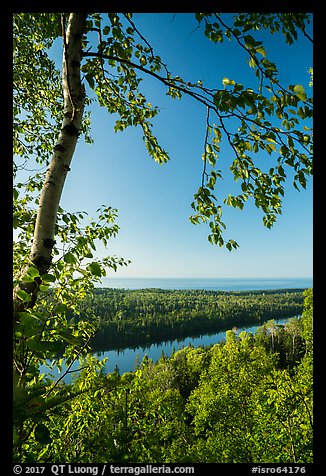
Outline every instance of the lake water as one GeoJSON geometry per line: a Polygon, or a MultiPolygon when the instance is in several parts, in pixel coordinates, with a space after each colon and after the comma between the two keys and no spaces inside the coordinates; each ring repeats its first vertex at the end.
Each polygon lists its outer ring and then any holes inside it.
{"type": "MultiPolygon", "coordinates": [[[[307,278],[192,278],[103,278],[101,287],[132,289],[158,288],[162,289],[199,290],[236,291],[290,289],[297,289],[309,288],[313,286],[313,278],[307,278]]],[[[128,348],[121,350],[113,350],[95,353],[100,359],[108,358],[104,368],[107,373],[112,372],[117,366],[121,374],[135,369],[136,358],[140,363],[145,355],[146,355],[155,362],[161,357],[163,351],[165,355],[170,356],[174,350],[176,351],[190,344],[194,347],[205,346],[218,343],[225,339],[225,330],[218,333],[168,341],[157,344],[153,344],[147,347],[128,348]]],[[[247,328],[243,327],[238,329],[238,333],[244,330],[248,332],[256,332],[257,326],[247,328]]],[[[70,373],[63,379],[68,383],[74,373],[70,373]]],[[[40,368],[41,372],[49,372],[49,368],[45,365],[40,368]]],[[[79,363],[76,361],[70,370],[77,370],[79,363]]],[[[275,320],[276,323],[284,323],[287,319],[279,321],[275,320]]],[[[51,372],[56,378],[61,375],[51,372]]],[[[61,372],[65,371],[64,364],[61,372]]]]}
{"type": "MultiPolygon", "coordinates": [[[[94,353],[100,360],[107,358],[104,369],[106,373],[113,372],[117,365],[120,374],[135,370],[137,359],[140,363],[145,355],[146,355],[155,362],[162,356],[162,352],[169,357],[173,352],[191,344],[194,347],[213,345],[224,340],[226,331],[221,331],[214,334],[203,335],[198,337],[190,337],[183,339],[178,339],[171,341],[167,341],[157,344],[153,344],[147,347],[128,348],[121,350],[113,350],[94,353]]],[[[249,327],[242,327],[237,329],[237,334],[245,330],[245,331],[254,333],[259,326],[253,326],[249,327]]],[[[69,373],[64,378],[65,383],[70,383],[73,373],[69,373]]],[[[274,320],[275,324],[282,324],[286,323],[288,319],[274,320]]],[[[79,363],[75,362],[70,370],[74,371],[78,369],[79,363]]],[[[39,369],[43,372],[49,372],[49,368],[44,365],[39,369]]],[[[54,377],[59,378],[60,374],[51,373],[54,377]]],[[[63,364],[62,369],[62,373],[67,369],[63,364]]]]}
{"type": "MultiPolygon", "coordinates": [[[[221,342],[225,340],[226,330],[213,334],[208,334],[197,337],[190,337],[183,339],[178,339],[157,344],[153,344],[147,347],[128,348],[118,351],[106,351],[95,353],[100,359],[108,358],[105,368],[106,372],[112,372],[117,364],[121,374],[122,373],[135,370],[135,363],[137,354],[140,363],[145,355],[146,355],[155,362],[162,356],[162,352],[169,357],[175,351],[179,350],[186,346],[191,345],[196,348],[202,346],[207,346],[221,342]]],[[[242,327],[237,329],[238,336],[243,330],[254,333],[259,326],[252,326],[250,327],[242,327]]],[[[281,319],[279,320],[274,320],[275,324],[284,324],[289,319],[281,319]]]]}
{"type": "Polygon", "coordinates": [[[137,289],[153,288],[183,290],[205,290],[228,291],[267,290],[282,289],[309,288],[313,286],[313,279],[309,277],[305,278],[123,278],[111,277],[102,279],[102,286],[112,288],[137,289]]]}

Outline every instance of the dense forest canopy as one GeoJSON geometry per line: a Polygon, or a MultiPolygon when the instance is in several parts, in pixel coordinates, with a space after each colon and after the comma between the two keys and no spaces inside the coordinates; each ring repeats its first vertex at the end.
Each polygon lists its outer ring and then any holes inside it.
{"type": "Polygon", "coordinates": [[[251,463],[309,463],[313,462],[312,443],[312,404],[312,290],[305,291],[305,308],[301,319],[290,319],[285,326],[275,326],[273,320],[266,323],[254,334],[243,332],[238,335],[232,330],[226,331],[226,342],[204,348],[186,347],[172,354],[170,358],[164,356],[156,363],[145,357],[134,372],[104,374],[103,363],[89,356],[80,362],[83,369],[70,386],[59,383],[53,392],[51,405],[42,399],[34,397],[33,402],[38,404],[29,416],[37,422],[45,412],[46,420],[38,425],[27,441],[20,440],[16,445],[15,460],[21,462],[41,462],[118,463],[251,463]]]}
{"type": "MultiPolygon", "coordinates": [[[[299,34],[312,43],[307,28],[312,15],[305,13],[234,13],[227,24],[223,13],[195,13],[195,18],[204,35],[218,47],[225,40],[244,51],[256,78],[251,88],[225,77],[222,87],[191,81],[172,72],[138,29],[132,13],[15,13],[13,17],[13,111],[14,179],[14,311],[13,315],[14,431],[14,457],[17,462],[167,461],[242,462],[310,462],[312,458],[311,442],[312,424],[312,292],[306,293],[306,305],[300,325],[292,321],[282,333],[272,328],[255,337],[244,334],[238,337],[228,330],[225,344],[206,349],[185,349],[170,360],[163,359],[156,365],[145,361],[135,373],[103,375],[100,370],[102,364],[88,354],[102,314],[100,310],[101,294],[94,293],[94,287],[109,269],[114,270],[129,263],[115,256],[97,257],[97,247],[104,246],[118,233],[117,210],[106,204],[98,208],[96,217],[88,219],[86,211],[74,212],[62,208],[61,195],[81,135],[91,144],[89,106],[94,97],[109,114],[116,114],[115,131],[138,125],[150,158],[160,164],[170,159],[154,134],[152,121],[159,113],[158,107],[150,105],[141,89],[143,76],[149,76],[157,81],[172,99],[190,98],[206,110],[200,186],[194,194],[191,222],[208,224],[210,243],[234,250],[239,246],[235,240],[226,238],[223,211],[227,205],[242,210],[248,201],[263,212],[263,224],[270,229],[281,212],[286,176],[293,176],[294,188],[304,189],[312,172],[312,97],[301,84],[281,84],[279,67],[268,58],[263,43],[254,36],[261,29],[272,35],[283,35],[287,44],[295,44],[299,34]],[[232,154],[230,170],[240,189],[239,194],[218,195],[218,182],[223,178],[218,163],[221,143],[228,143],[232,154]],[[68,366],[82,356],[85,360],[78,376],[71,385],[40,373],[40,365],[50,360],[60,370],[63,360],[68,366]],[[57,68],[50,54],[54,42],[61,42],[62,64],[57,68]],[[266,170],[255,161],[258,151],[273,160],[273,166],[266,170]],[[85,302],[98,299],[98,309],[85,308],[85,302]]],[[[158,322],[160,299],[156,297],[153,312],[147,312],[145,326],[164,327],[164,319],[158,322]]],[[[250,303],[244,296],[231,296],[226,305],[232,308],[240,301],[250,303]]],[[[192,301],[188,306],[192,326],[198,317],[192,301]]],[[[209,301],[202,295],[208,323],[212,317],[209,301]]],[[[133,323],[121,315],[120,326],[133,323]]],[[[178,318],[167,323],[178,328],[178,318]]]]}
{"type": "MultiPolygon", "coordinates": [[[[106,350],[161,341],[165,339],[192,336],[205,333],[211,333],[238,327],[257,325],[269,320],[301,315],[303,308],[303,292],[299,290],[257,291],[243,292],[201,291],[188,291],[155,289],[133,290],[106,289],[96,288],[91,297],[85,299],[83,305],[85,310],[91,309],[98,319],[98,328],[91,342],[92,348],[106,350]]],[[[75,320],[83,319],[83,311],[80,316],[76,316],[75,320]]]]}

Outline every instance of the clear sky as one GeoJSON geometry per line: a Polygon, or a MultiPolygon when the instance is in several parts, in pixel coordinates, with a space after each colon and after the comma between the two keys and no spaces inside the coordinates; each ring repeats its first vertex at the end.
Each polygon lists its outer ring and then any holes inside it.
{"type": "MultiPolygon", "coordinates": [[[[81,139],[78,144],[62,197],[62,207],[71,212],[86,210],[91,217],[101,204],[118,208],[119,235],[109,242],[107,250],[99,246],[99,256],[107,254],[130,259],[133,263],[107,275],[119,277],[312,277],[312,180],[308,184],[307,189],[299,192],[293,188],[291,178],[286,187],[283,210],[273,228],[269,230],[262,225],[262,212],[248,202],[242,211],[225,206],[222,219],[226,224],[225,239],[235,239],[241,246],[233,252],[211,245],[207,239],[210,230],[207,225],[192,225],[188,219],[193,210],[190,205],[201,182],[203,145],[205,134],[205,108],[186,97],[179,101],[166,96],[164,86],[151,78],[144,78],[142,89],[148,101],[162,109],[153,121],[153,130],[162,146],[170,153],[171,162],[159,166],[148,156],[140,128],[129,128],[122,132],[114,133],[113,128],[116,118],[94,104],[92,108],[92,135],[95,144],[87,145],[81,139]]],[[[197,24],[193,14],[138,13],[134,15],[134,22],[173,74],[194,82],[200,79],[209,87],[223,88],[222,79],[227,77],[248,87],[257,80],[252,69],[248,67],[246,54],[233,42],[226,40],[221,44],[213,44],[196,28],[197,24]]],[[[303,36],[292,46],[287,45],[283,36],[260,32],[260,39],[264,40],[267,57],[278,64],[282,85],[301,84],[307,88],[310,78],[307,71],[312,65],[312,44],[303,36]]],[[[224,180],[219,182],[217,193],[223,198],[236,189],[229,168],[234,158],[226,147],[222,147],[218,167],[224,171],[224,180]]],[[[266,161],[271,160],[269,156],[259,158],[266,161]]]]}

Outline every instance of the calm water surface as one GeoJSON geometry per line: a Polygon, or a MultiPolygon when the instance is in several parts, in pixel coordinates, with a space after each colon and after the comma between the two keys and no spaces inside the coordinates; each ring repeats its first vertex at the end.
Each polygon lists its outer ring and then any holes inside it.
{"type": "MultiPolygon", "coordinates": [[[[112,288],[137,289],[153,288],[183,290],[205,290],[236,291],[290,289],[301,289],[313,287],[313,278],[307,278],[195,278],[103,278],[101,286],[112,288]]],[[[112,372],[117,366],[121,374],[135,369],[136,361],[141,362],[144,356],[146,355],[155,362],[160,358],[163,351],[168,357],[172,354],[173,350],[176,351],[188,345],[192,345],[194,347],[205,346],[218,343],[225,339],[225,330],[217,333],[162,342],[158,344],[156,343],[146,347],[128,348],[121,350],[113,350],[94,353],[100,360],[107,358],[105,369],[107,373],[112,372]]],[[[244,330],[248,332],[255,332],[258,326],[252,326],[254,327],[238,328],[238,334],[244,330]]],[[[49,367],[44,364],[41,368],[41,372],[49,373],[49,367]]],[[[64,379],[67,382],[71,381],[73,373],[69,373],[64,379]]],[[[75,362],[70,370],[77,370],[80,362],[75,362]]],[[[55,378],[61,376],[53,371],[52,373],[55,378]]],[[[285,323],[287,319],[280,320],[275,323],[285,323]]],[[[65,371],[64,364],[61,372],[65,371]]]]}
{"type": "MultiPolygon", "coordinates": [[[[169,357],[172,353],[186,346],[191,345],[194,347],[205,346],[222,342],[225,338],[226,331],[221,331],[214,334],[204,335],[197,337],[190,337],[183,339],[178,339],[170,341],[166,341],[158,344],[156,343],[146,347],[128,348],[121,350],[113,350],[101,352],[97,352],[93,354],[101,360],[107,358],[104,369],[106,373],[113,372],[116,367],[118,367],[120,374],[135,370],[137,362],[141,362],[144,356],[146,355],[155,362],[162,356],[162,352],[169,357]]],[[[259,326],[252,326],[250,327],[243,327],[236,329],[239,335],[242,331],[255,332],[259,326]]],[[[69,373],[64,379],[65,383],[70,383],[73,373],[69,373]]],[[[275,324],[282,324],[286,323],[288,319],[282,319],[278,320],[274,320],[275,324]]],[[[80,362],[75,362],[70,370],[77,370],[80,362]]],[[[44,365],[41,368],[41,372],[49,372],[49,368],[44,365]]],[[[57,378],[62,374],[56,374],[54,371],[52,375],[57,378]]],[[[63,374],[66,368],[63,364],[62,369],[63,374]]]]}
{"type": "Polygon", "coordinates": [[[308,288],[313,286],[313,279],[308,277],[306,278],[219,278],[119,278],[114,277],[110,278],[102,278],[102,286],[112,288],[137,289],[153,288],[183,290],[206,290],[237,291],[260,290],[285,289],[308,288]]]}

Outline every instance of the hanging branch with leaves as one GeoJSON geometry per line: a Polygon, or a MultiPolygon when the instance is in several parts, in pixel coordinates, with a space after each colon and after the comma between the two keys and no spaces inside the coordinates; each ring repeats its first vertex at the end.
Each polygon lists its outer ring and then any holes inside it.
{"type": "MultiPolygon", "coordinates": [[[[129,26],[125,28],[118,14],[109,13],[110,26],[101,27],[102,18],[98,15],[88,22],[88,28],[93,29],[93,21],[102,33],[100,44],[95,52],[91,46],[82,56],[87,60],[82,69],[90,86],[98,96],[100,104],[105,105],[110,112],[118,112],[120,116],[116,123],[115,130],[122,130],[131,125],[139,125],[143,128],[145,142],[148,152],[157,162],[164,163],[170,158],[158,143],[152,132],[150,120],[159,112],[150,105],[139,91],[140,79],[135,71],[151,76],[168,88],[167,95],[179,99],[185,94],[203,105],[209,114],[215,114],[215,122],[206,131],[204,142],[204,169],[200,186],[192,204],[195,214],[190,217],[192,223],[208,222],[211,230],[208,241],[230,249],[237,248],[238,244],[233,240],[224,241],[223,230],[227,227],[221,220],[223,204],[241,209],[249,199],[253,199],[256,206],[264,212],[263,222],[269,229],[281,212],[286,174],[285,167],[293,168],[295,172],[293,183],[295,188],[306,187],[307,178],[312,174],[312,141],[311,130],[304,122],[312,118],[312,100],[301,85],[284,86],[279,83],[277,65],[267,59],[263,43],[247,33],[248,29],[269,28],[272,33],[282,30],[288,43],[292,43],[297,37],[297,27],[305,34],[304,25],[308,18],[306,14],[281,14],[277,15],[241,14],[235,17],[233,27],[228,26],[220,14],[195,14],[199,23],[204,22],[206,36],[215,43],[233,39],[248,55],[249,66],[254,69],[258,80],[257,91],[228,78],[223,78],[223,88],[207,88],[199,81],[195,83],[183,80],[180,76],[173,76],[145,38],[139,32],[131,18],[131,14],[123,14],[129,26]],[[236,181],[240,182],[241,193],[236,196],[229,195],[223,201],[212,193],[217,180],[222,178],[221,171],[215,168],[219,156],[221,143],[225,138],[234,156],[230,169],[236,181]],[[277,155],[276,163],[265,172],[255,164],[254,157],[258,152],[272,156],[277,155]],[[231,118],[237,121],[237,126],[228,127],[231,118]],[[142,43],[136,43],[134,34],[141,38],[142,43]],[[104,68],[104,62],[109,66],[109,70],[104,68]]],[[[312,41],[306,33],[307,40],[312,41]]]]}

